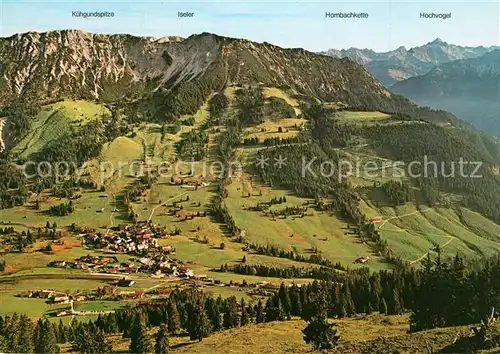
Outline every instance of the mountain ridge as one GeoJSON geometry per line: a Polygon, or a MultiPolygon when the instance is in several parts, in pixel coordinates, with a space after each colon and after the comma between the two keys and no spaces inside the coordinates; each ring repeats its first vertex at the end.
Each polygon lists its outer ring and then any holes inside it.
{"type": "Polygon", "coordinates": [[[483,55],[500,47],[496,46],[483,47],[485,46],[473,47],[450,44],[439,38],[425,44],[407,49],[406,47],[402,46],[390,51],[382,52],[376,52],[370,49],[364,49],[350,48],[347,50],[340,50],[330,49],[322,54],[338,57],[349,57],[361,64],[369,71],[383,84],[387,87],[414,76],[422,75],[431,70],[434,66],[456,60],[473,58],[483,55]]]}
{"type": "MultiPolygon", "coordinates": [[[[326,101],[340,102],[352,108],[360,107],[391,112],[400,111],[408,112],[417,109],[407,99],[393,94],[380,84],[373,75],[352,60],[345,58],[339,59],[317,54],[300,48],[284,48],[268,43],[258,43],[243,39],[230,38],[207,33],[192,35],[185,39],[165,40],[122,34],[111,35],[93,34],[77,30],[30,32],[0,39],[0,106],[7,106],[20,96],[26,96],[33,100],[57,100],[63,98],[89,99],[107,102],[116,102],[124,99],[147,102],[141,107],[156,107],[150,114],[160,119],[167,116],[193,113],[208,96],[228,84],[260,84],[275,87],[289,87],[300,93],[326,101]],[[188,97],[193,103],[180,106],[179,101],[180,96],[188,97]]],[[[443,121],[455,120],[452,116],[443,113],[443,121]]]]}
{"type": "Polygon", "coordinates": [[[467,120],[483,131],[498,135],[500,134],[500,48],[479,57],[454,61],[437,66],[425,75],[414,77],[398,83],[390,88],[393,92],[405,95],[417,103],[435,108],[444,109],[453,113],[462,119],[467,120]]]}

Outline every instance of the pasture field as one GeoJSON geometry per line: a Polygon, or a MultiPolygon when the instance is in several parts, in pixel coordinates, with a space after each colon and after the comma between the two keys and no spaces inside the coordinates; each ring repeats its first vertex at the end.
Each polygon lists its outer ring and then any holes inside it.
{"type": "Polygon", "coordinates": [[[135,302],[129,301],[89,301],[87,302],[83,302],[75,303],[74,308],[78,311],[107,311],[114,310],[131,305],[135,302]]]}
{"type": "Polygon", "coordinates": [[[302,113],[301,112],[298,100],[294,98],[290,95],[284,91],[280,89],[272,87],[264,87],[263,89],[263,93],[264,97],[268,98],[271,97],[275,97],[280,98],[286,101],[289,105],[293,107],[297,116],[302,113]]]}
{"type": "Polygon", "coordinates": [[[340,111],[336,113],[336,119],[340,122],[346,123],[365,124],[370,124],[381,123],[389,120],[391,116],[388,114],[380,112],[375,112],[367,111],[369,112],[361,111],[340,111]]]}
{"type": "Polygon", "coordinates": [[[394,252],[410,262],[418,263],[427,252],[433,252],[438,244],[444,257],[451,257],[458,254],[471,258],[475,258],[479,256],[491,256],[500,251],[500,245],[497,233],[500,229],[498,225],[476,213],[464,208],[444,207],[431,208],[427,207],[416,208],[412,203],[398,208],[388,207],[378,208],[366,199],[363,204],[363,208],[369,218],[382,217],[382,221],[377,226],[383,239],[387,241],[389,246],[394,252]]]}
{"type": "Polygon", "coordinates": [[[38,116],[33,120],[31,132],[13,149],[13,153],[17,153],[22,157],[27,157],[31,154],[38,151],[51,141],[71,132],[71,129],[95,119],[101,119],[110,115],[110,111],[102,105],[87,101],[81,100],[65,100],[50,105],[44,106],[38,116]]]}
{"type": "Polygon", "coordinates": [[[18,295],[19,291],[6,291],[0,290],[0,302],[2,310],[0,312],[0,316],[10,316],[16,312],[19,313],[24,313],[33,319],[36,319],[43,316],[47,311],[52,311],[61,309],[66,307],[69,305],[48,305],[45,301],[47,299],[29,299],[17,297],[14,295],[18,295]]]}
{"type": "Polygon", "coordinates": [[[274,138],[280,138],[282,139],[295,137],[299,132],[301,128],[307,122],[303,119],[297,118],[282,118],[284,119],[275,120],[267,119],[262,123],[258,125],[246,128],[243,137],[248,139],[251,138],[257,138],[260,142],[264,142],[265,139],[274,138]]]}
{"type": "MultiPolygon", "coordinates": [[[[72,200],[74,210],[72,214],[65,216],[58,216],[56,217],[49,215],[48,210],[51,206],[70,201],[66,198],[61,198],[53,197],[49,191],[45,191],[37,197],[40,202],[40,210],[36,210],[34,206],[35,202],[29,202],[23,206],[3,210],[0,214],[0,223],[4,226],[11,224],[17,224],[21,226],[32,228],[45,227],[47,220],[51,225],[55,222],[60,227],[68,226],[74,223],[83,227],[102,228],[106,228],[110,223],[111,212],[113,211],[114,200],[110,194],[93,190],[81,190],[81,198],[72,200]]],[[[118,220],[119,221],[118,215],[114,215],[118,220]]]]}
{"type": "Polygon", "coordinates": [[[258,183],[257,178],[249,179],[249,175],[244,174],[241,178],[233,178],[232,183],[227,187],[228,197],[224,201],[235,221],[238,226],[245,231],[245,237],[250,243],[275,245],[288,250],[292,250],[301,254],[311,254],[314,249],[318,249],[325,257],[334,262],[338,261],[345,266],[356,267],[355,260],[359,257],[369,255],[372,260],[369,265],[376,269],[386,268],[386,264],[374,256],[369,246],[363,243],[356,237],[349,232],[349,224],[335,215],[324,212],[319,212],[308,206],[306,217],[296,217],[290,216],[286,218],[265,216],[262,212],[249,210],[249,208],[254,207],[259,203],[268,202],[273,198],[286,198],[286,203],[273,205],[270,210],[296,206],[304,207],[312,201],[292,195],[283,190],[269,188],[258,183]]]}
{"type": "MultiPolygon", "coordinates": [[[[11,314],[15,312],[23,312],[34,318],[40,317],[47,312],[51,312],[58,309],[68,307],[68,304],[57,305],[47,304],[45,299],[17,297],[17,295],[30,290],[50,290],[59,291],[70,294],[83,294],[101,287],[114,284],[117,278],[110,278],[106,280],[92,278],[93,276],[84,272],[70,271],[60,269],[60,273],[45,274],[39,271],[35,274],[23,273],[17,273],[12,276],[0,276],[0,315],[2,316],[11,314]],[[66,271],[65,275],[62,271],[66,271]]],[[[133,303],[129,301],[93,301],[91,302],[75,303],[75,309],[80,311],[111,310],[133,303]]],[[[164,284],[162,280],[150,278],[136,278],[136,283],[131,287],[118,287],[117,292],[123,291],[140,290],[147,290],[164,284]]],[[[80,318],[88,319],[87,315],[80,318]]]]}

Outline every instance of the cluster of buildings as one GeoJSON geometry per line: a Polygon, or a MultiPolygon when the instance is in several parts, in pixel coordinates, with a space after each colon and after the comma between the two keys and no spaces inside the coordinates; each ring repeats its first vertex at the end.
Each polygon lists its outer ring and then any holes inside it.
{"type": "Polygon", "coordinates": [[[93,249],[101,249],[108,252],[132,254],[146,254],[151,250],[155,250],[159,248],[158,239],[165,238],[169,236],[165,229],[157,225],[143,222],[137,225],[122,224],[115,228],[113,228],[104,234],[98,233],[94,231],[79,235],[82,237],[84,246],[93,249]]]}
{"type": "Polygon", "coordinates": [[[165,254],[157,254],[151,257],[143,257],[138,259],[138,261],[141,265],[141,271],[144,272],[149,273],[156,277],[161,277],[166,275],[175,277],[184,278],[191,278],[195,277],[194,272],[189,268],[177,260],[171,258],[165,254]]]}
{"type": "Polygon", "coordinates": [[[150,255],[143,257],[137,257],[131,258],[127,261],[121,262],[115,257],[91,255],[82,256],[74,261],[53,261],[47,266],[62,268],[83,269],[99,273],[123,274],[140,273],[145,273],[158,278],[167,276],[183,278],[191,278],[195,277],[194,272],[180,261],[170,258],[169,255],[158,251],[150,255]]]}
{"type": "Polygon", "coordinates": [[[97,249],[112,256],[87,255],[72,261],[53,261],[48,266],[63,268],[83,269],[101,273],[122,273],[126,274],[142,272],[161,277],[166,275],[171,276],[188,278],[193,277],[195,273],[180,262],[169,257],[175,253],[175,249],[171,245],[161,246],[157,239],[169,237],[164,228],[144,222],[137,225],[122,224],[103,234],[91,231],[80,234],[84,245],[87,249],[97,249]],[[112,254],[129,254],[133,256],[127,261],[121,262],[112,254]]]}
{"type": "MultiPolygon", "coordinates": [[[[26,292],[16,295],[20,297],[33,298],[46,299],[46,302],[50,304],[67,304],[71,302],[72,298],[67,294],[59,291],[46,289],[40,290],[30,290],[26,292]]],[[[76,301],[83,301],[84,298],[77,297],[76,301]]]]}
{"type": "Polygon", "coordinates": [[[127,291],[125,290],[118,291],[118,287],[129,287],[133,285],[135,281],[125,278],[121,278],[115,285],[107,285],[101,288],[99,288],[91,294],[91,299],[101,299],[124,300],[132,300],[139,299],[143,298],[145,294],[144,290],[139,290],[141,289],[127,291]]]}
{"type": "Polygon", "coordinates": [[[127,270],[131,273],[132,269],[125,269],[121,267],[120,263],[116,257],[106,257],[91,255],[87,255],[79,258],[74,261],[69,261],[63,260],[50,262],[48,266],[52,267],[61,268],[82,269],[89,270],[107,272],[116,272],[122,270],[127,270]]]}

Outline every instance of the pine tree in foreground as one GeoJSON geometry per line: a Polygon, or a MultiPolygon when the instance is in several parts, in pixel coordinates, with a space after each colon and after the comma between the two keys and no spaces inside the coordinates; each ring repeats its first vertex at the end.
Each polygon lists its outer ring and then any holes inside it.
{"type": "Polygon", "coordinates": [[[177,332],[180,328],[181,324],[180,323],[180,317],[175,301],[170,300],[168,304],[167,309],[168,316],[168,320],[167,324],[169,332],[173,334],[177,332]]]}
{"type": "Polygon", "coordinates": [[[203,299],[199,299],[195,305],[190,309],[191,312],[190,317],[192,320],[190,324],[188,329],[189,335],[191,340],[196,340],[201,341],[212,333],[212,324],[206,312],[203,299]]]}
{"type": "Polygon", "coordinates": [[[169,352],[170,351],[169,344],[168,333],[168,329],[167,325],[163,324],[162,323],[159,330],[156,335],[155,348],[155,354],[165,354],[169,352]]]}
{"type": "Polygon", "coordinates": [[[132,353],[142,354],[151,353],[153,352],[153,346],[150,338],[146,328],[146,322],[143,314],[137,314],[134,322],[131,334],[131,340],[130,344],[129,349],[132,353]]]}
{"type": "Polygon", "coordinates": [[[303,339],[307,344],[311,344],[315,350],[331,349],[336,345],[340,338],[334,324],[329,324],[325,317],[314,317],[308,324],[304,330],[302,331],[304,335],[303,339]]]}

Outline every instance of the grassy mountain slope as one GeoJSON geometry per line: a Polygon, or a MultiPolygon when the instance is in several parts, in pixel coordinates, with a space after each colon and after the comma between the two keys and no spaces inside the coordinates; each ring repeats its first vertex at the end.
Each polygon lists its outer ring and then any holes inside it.
{"type": "Polygon", "coordinates": [[[68,100],[59,102],[43,107],[42,111],[33,119],[30,133],[21,140],[12,151],[23,158],[27,158],[31,154],[39,151],[52,140],[59,138],[69,133],[72,129],[76,129],[90,120],[107,118],[111,117],[108,109],[101,105],[86,101],[81,100],[75,101],[68,100]]]}
{"type": "MultiPolygon", "coordinates": [[[[404,316],[387,316],[372,315],[356,317],[349,319],[341,319],[333,321],[337,326],[341,339],[337,347],[327,352],[332,353],[347,353],[351,354],[368,353],[423,353],[432,352],[436,353],[453,352],[453,342],[461,336],[467,337],[471,331],[471,326],[467,326],[438,329],[409,334],[406,333],[408,318],[404,316]]],[[[305,326],[306,322],[299,320],[252,325],[247,328],[233,329],[216,334],[198,343],[174,343],[174,353],[209,353],[214,351],[223,350],[229,353],[240,353],[244,351],[256,353],[311,353],[315,352],[311,347],[304,344],[301,331],[305,326]]],[[[499,326],[495,325],[494,333],[498,337],[499,326]]]]}

